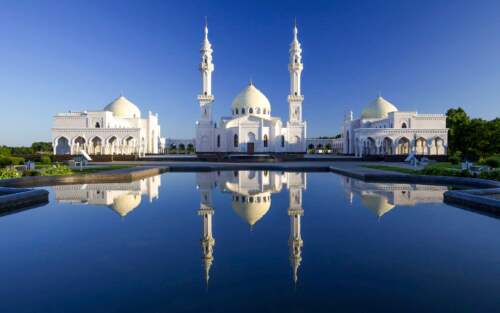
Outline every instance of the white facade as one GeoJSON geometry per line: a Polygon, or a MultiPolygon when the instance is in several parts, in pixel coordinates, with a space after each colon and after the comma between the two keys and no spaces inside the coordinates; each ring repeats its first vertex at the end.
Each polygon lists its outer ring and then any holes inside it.
{"type": "Polygon", "coordinates": [[[147,118],[141,118],[141,113],[138,107],[124,96],[120,96],[101,111],[91,111],[60,113],[54,116],[52,131],[52,141],[54,149],[54,154],[69,154],[74,155],[83,150],[92,155],[104,154],[108,155],[123,154],[143,155],[147,153],[155,154],[159,152],[164,141],[160,136],[160,127],[157,114],[148,113],[147,118]]]}
{"type": "Polygon", "coordinates": [[[280,118],[271,116],[271,104],[265,95],[251,83],[232,101],[231,116],[221,118],[219,124],[215,123],[212,114],[212,105],[214,100],[211,81],[214,65],[212,61],[212,47],[208,39],[208,29],[205,25],[205,35],[200,52],[201,56],[200,70],[202,79],[202,91],[198,98],[201,111],[201,117],[196,123],[196,152],[201,153],[213,152],[236,153],[277,153],[286,152],[305,153],[306,123],[302,118],[302,103],[304,98],[301,92],[301,73],[303,68],[300,45],[297,35],[298,31],[295,25],[294,30],[294,36],[290,49],[290,62],[289,66],[290,78],[290,93],[288,97],[289,109],[289,119],[285,126],[280,118]]]}
{"type": "Polygon", "coordinates": [[[363,111],[360,118],[354,119],[351,111],[345,119],[342,134],[342,150],[344,154],[353,154],[357,156],[372,155],[405,155],[413,152],[418,155],[447,155],[448,131],[446,127],[446,116],[442,114],[420,114],[416,112],[400,112],[394,105],[378,95],[375,101],[366,107],[363,111]]]}

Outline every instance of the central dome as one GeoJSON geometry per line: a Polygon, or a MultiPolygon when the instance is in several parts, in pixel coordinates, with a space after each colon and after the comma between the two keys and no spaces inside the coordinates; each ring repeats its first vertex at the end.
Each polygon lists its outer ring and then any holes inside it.
{"type": "Polygon", "coordinates": [[[385,118],[387,117],[390,112],[398,111],[398,109],[391,103],[380,96],[378,96],[375,100],[362,111],[361,117],[366,119],[385,118]]]}
{"type": "Polygon", "coordinates": [[[258,89],[251,83],[232,101],[232,115],[244,115],[248,114],[255,115],[270,115],[271,111],[271,106],[269,101],[267,97],[258,89]]]}
{"type": "Polygon", "coordinates": [[[140,118],[141,114],[139,108],[125,97],[121,95],[121,96],[116,99],[105,107],[103,111],[109,111],[113,112],[116,117],[123,118],[140,118]]]}

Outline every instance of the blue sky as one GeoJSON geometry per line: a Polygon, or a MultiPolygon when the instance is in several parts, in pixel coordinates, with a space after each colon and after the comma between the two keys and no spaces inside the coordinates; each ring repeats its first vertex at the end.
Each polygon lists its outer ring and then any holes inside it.
{"type": "Polygon", "coordinates": [[[416,110],[423,113],[444,113],[450,107],[463,106],[471,116],[490,119],[500,115],[500,1],[176,1],[4,1],[0,2],[0,145],[26,145],[38,140],[49,141],[53,114],[58,112],[101,109],[121,93],[139,105],[144,115],[149,110],[159,113],[163,136],[175,138],[194,138],[194,125],[199,111],[196,96],[200,90],[200,76],[197,69],[204,16],[208,16],[215,67],[213,82],[215,117],[229,115],[231,100],[244,88],[250,78],[270,99],[274,114],[287,119],[288,69],[288,50],[292,35],[293,18],[297,17],[303,52],[303,69],[304,117],[308,122],[308,136],[331,135],[337,134],[345,112],[352,108],[356,117],[365,105],[373,100],[379,92],[401,110],[416,110]]]}

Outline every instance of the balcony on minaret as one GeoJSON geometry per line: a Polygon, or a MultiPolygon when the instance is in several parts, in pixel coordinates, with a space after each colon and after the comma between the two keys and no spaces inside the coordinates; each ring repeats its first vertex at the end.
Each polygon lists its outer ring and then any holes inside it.
{"type": "Polygon", "coordinates": [[[212,95],[198,95],[197,99],[198,99],[199,102],[210,102],[214,101],[214,96],[212,95]]]}
{"type": "Polygon", "coordinates": [[[303,102],[304,98],[304,96],[302,95],[289,95],[288,97],[288,101],[291,102],[303,102]]]}

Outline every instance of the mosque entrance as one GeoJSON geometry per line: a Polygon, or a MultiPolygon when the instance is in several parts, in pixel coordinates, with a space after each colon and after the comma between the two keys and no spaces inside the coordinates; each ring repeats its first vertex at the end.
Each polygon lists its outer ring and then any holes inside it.
{"type": "Polygon", "coordinates": [[[254,144],[253,142],[249,142],[248,144],[247,142],[247,153],[249,154],[253,154],[254,152],[254,144]]]}

